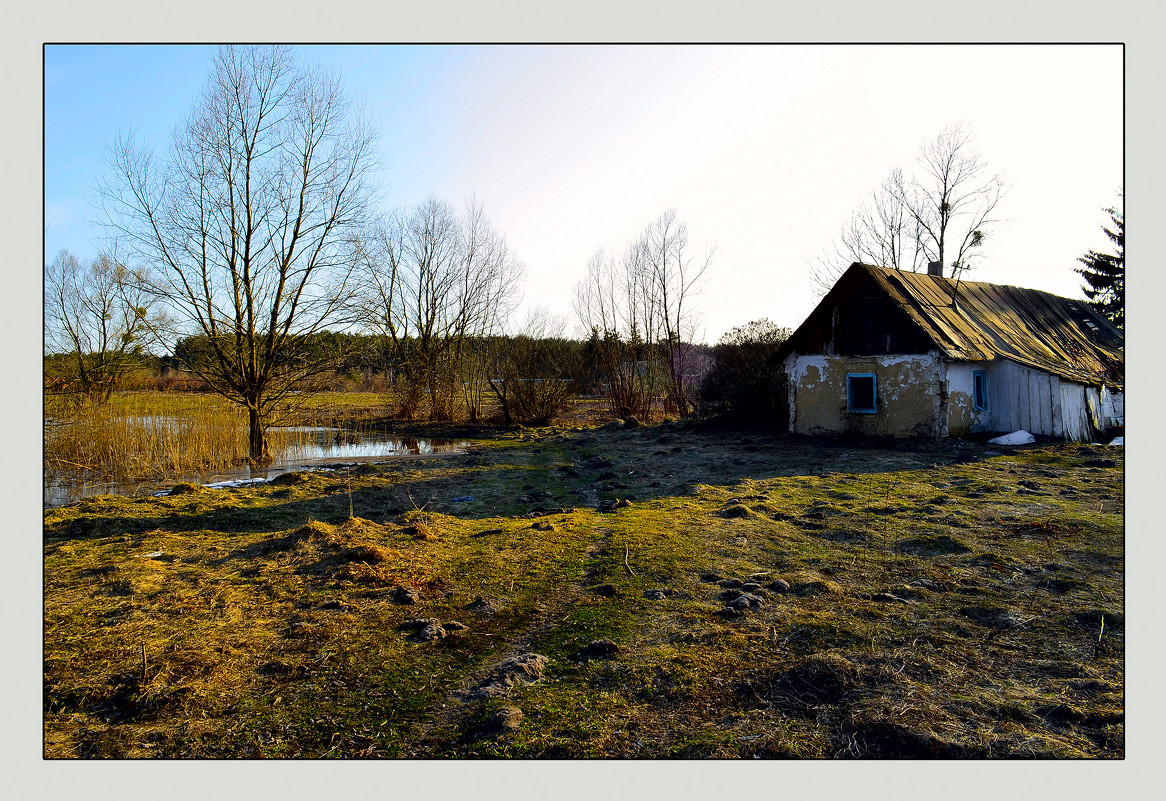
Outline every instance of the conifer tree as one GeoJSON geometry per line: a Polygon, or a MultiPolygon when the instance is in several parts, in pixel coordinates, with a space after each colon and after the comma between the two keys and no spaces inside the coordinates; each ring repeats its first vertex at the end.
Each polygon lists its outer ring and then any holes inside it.
{"type": "Polygon", "coordinates": [[[1112,322],[1120,331],[1124,331],[1124,213],[1122,209],[1111,207],[1104,210],[1110,215],[1113,227],[1102,227],[1106,234],[1115,246],[1116,254],[1100,253],[1092,250],[1078,259],[1085,266],[1074,270],[1086,280],[1082,290],[1089,301],[1089,305],[1101,315],[1112,322]]]}

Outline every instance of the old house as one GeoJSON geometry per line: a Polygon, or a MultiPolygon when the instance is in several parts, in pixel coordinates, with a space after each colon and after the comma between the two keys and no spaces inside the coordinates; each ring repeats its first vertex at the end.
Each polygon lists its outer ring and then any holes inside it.
{"type": "Polygon", "coordinates": [[[1124,343],[1121,333],[1082,302],[1031,289],[943,278],[934,274],[903,272],[854,263],[779,351],[788,379],[790,431],[797,434],[856,433],[882,436],[961,436],[983,432],[1001,433],[1019,430],[1076,441],[1090,441],[1123,422],[1124,343]]]}

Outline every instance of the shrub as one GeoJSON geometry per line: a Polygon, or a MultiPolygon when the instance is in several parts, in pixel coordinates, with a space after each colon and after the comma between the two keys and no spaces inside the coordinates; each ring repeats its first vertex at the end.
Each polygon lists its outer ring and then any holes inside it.
{"type": "Polygon", "coordinates": [[[782,427],[788,418],[785,376],[783,368],[775,356],[791,332],[763,318],[735,328],[723,336],[713,350],[714,367],[701,386],[701,414],[707,418],[719,418],[734,424],[782,427]]]}

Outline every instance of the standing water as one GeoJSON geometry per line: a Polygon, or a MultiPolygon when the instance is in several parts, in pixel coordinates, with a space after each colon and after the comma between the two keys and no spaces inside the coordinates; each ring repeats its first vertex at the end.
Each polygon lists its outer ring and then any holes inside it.
{"type": "Polygon", "coordinates": [[[85,497],[103,494],[119,494],[131,496],[146,496],[158,493],[165,485],[180,482],[227,486],[264,482],[284,473],[304,468],[318,467],[340,463],[365,462],[412,455],[434,455],[463,452],[466,442],[457,440],[403,438],[385,434],[362,434],[357,436],[337,428],[319,427],[274,427],[270,430],[300,435],[296,444],[279,453],[268,467],[253,469],[245,464],[233,470],[188,473],[155,479],[136,480],[116,479],[86,470],[55,469],[44,473],[44,507],[54,507],[76,502],[85,497]]]}

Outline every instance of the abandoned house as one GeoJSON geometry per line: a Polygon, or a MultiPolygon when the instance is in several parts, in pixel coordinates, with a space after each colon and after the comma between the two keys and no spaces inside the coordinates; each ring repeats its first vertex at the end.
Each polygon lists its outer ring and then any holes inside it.
{"type": "Polygon", "coordinates": [[[788,382],[789,430],[796,434],[853,433],[881,436],[965,436],[975,433],[1005,433],[1019,430],[1074,441],[1090,441],[1123,424],[1124,342],[1118,330],[1084,303],[1036,290],[943,278],[937,274],[904,272],[853,263],[779,351],[788,382]]]}

